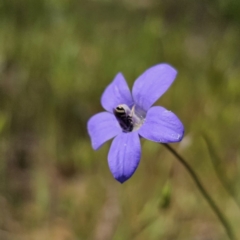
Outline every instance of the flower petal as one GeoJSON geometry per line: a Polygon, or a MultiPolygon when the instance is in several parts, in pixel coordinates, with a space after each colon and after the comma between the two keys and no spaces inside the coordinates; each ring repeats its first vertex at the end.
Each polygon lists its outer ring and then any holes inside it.
{"type": "Polygon", "coordinates": [[[141,148],[139,136],[137,132],[132,132],[128,133],[122,133],[117,136],[113,141],[108,155],[108,162],[110,170],[112,173],[115,179],[121,183],[125,182],[127,180],[132,176],[139,164],[141,155],[141,148]]]}
{"type": "Polygon", "coordinates": [[[157,106],[149,109],[147,113],[145,121],[141,128],[139,130],[139,134],[143,137],[150,140],[157,142],[166,143],[174,142],[178,142],[182,140],[184,133],[184,127],[183,125],[176,115],[170,111],[169,111],[162,107],[157,106]]]}
{"type": "Polygon", "coordinates": [[[87,126],[88,132],[90,136],[93,149],[96,150],[104,143],[108,140],[114,137],[120,133],[122,132],[122,130],[114,115],[110,113],[106,112],[102,112],[97,114],[90,118],[87,124],[87,126]]]}
{"type": "Polygon", "coordinates": [[[174,68],[169,65],[164,63],[165,64],[159,64],[150,68],[143,73],[143,74],[138,77],[134,84],[133,89],[133,97],[136,104],[141,108],[146,111],[154,104],[157,99],[165,93],[165,92],[170,86],[174,80],[176,76],[177,72],[174,68]]]}
{"type": "Polygon", "coordinates": [[[108,86],[105,90],[101,98],[101,103],[104,109],[110,112],[112,112],[114,108],[115,108],[120,104],[125,104],[130,107],[132,107],[133,103],[133,99],[132,98],[131,93],[124,77],[122,74],[123,73],[118,73],[115,77],[112,83],[108,85],[108,86]]]}

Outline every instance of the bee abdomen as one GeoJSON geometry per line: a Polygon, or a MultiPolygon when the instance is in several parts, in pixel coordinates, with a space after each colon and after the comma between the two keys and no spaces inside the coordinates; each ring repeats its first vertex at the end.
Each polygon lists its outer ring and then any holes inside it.
{"type": "Polygon", "coordinates": [[[113,112],[121,127],[124,133],[125,132],[131,132],[133,129],[133,121],[131,116],[126,113],[126,111],[123,106],[120,105],[116,107],[113,111],[113,112]]]}

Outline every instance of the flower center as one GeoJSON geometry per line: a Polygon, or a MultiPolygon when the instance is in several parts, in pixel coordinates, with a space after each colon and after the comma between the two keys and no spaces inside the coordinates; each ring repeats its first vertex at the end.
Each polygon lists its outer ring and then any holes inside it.
{"type": "Polygon", "coordinates": [[[127,105],[123,104],[119,104],[114,110],[113,108],[113,112],[123,131],[124,132],[130,132],[138,130],[142,125],[144,122],[146,114],[143,110],[139,109],[137,109],[135,105],[134,105],[131,110],[127,105]]]}

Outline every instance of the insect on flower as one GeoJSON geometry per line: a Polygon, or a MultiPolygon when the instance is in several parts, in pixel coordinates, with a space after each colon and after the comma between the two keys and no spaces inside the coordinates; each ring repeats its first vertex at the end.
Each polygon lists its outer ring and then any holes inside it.
{"type": "Polygon", "coordinates": [[[133,86],[132,95],[124,77],[121,73],[117,74],[112,82],[108,85],[103,94],[101,100],[102,107],[108,112],[102,112],[97,114],[90,118],[87,125],[89,135],[90,135],[92,146],[96,151],[104,143],[112,138],[114,138],[109,151],[108,158],[109,167],[115,179],[122,183],[132,176],[139,164],[141,156],[141,152],[140,137],[142,137],[155,142],[166,143],[178,142],[182,140],[184,133],[184,126],[175,114],[159,106],[152,106],[157,100],[161,96],[165,93],[175,79],[177,72],[174,68],[167,64],[163,63],[151,67],[138,77],[133,86]]]}
{"type": "Polygon", "coordinates": [[[126,105],[118,105],[114,110],[113,108],[113,112],[123,131],[124,132],[130,132],[132,131],[134,126],[132,118],[132,111],[129,115],[130,110],[129,109],[126,105]]]}

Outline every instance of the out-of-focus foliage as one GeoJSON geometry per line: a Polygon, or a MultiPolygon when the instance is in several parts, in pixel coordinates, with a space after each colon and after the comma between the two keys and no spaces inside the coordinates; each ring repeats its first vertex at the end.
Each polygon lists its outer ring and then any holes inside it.
{"type": "Polygon", "coordinates": [[[143,142],[142,159],[139,167],[133,177],[122,185],[115,181],[110,174],[107,163],[108,143],[95,153],[91,148],[89,138],[86,131],[86,123],[90,116],[102,110],[99,100],[106,85],[110,83],[117,72],[122,71],[131,86],[137,76],[150,66],[160,62],[168,62],[178,69],[179,74],[175,82],[169,90],[157,103],[175,112],[184,123],[186,130],[185,139],[179,144],[174,145],[179,152],[186,157],[197,172],[206,187],[228,218],[239,237],[240,211],[222,186],[215,173],[209,157],[208,150],[201,136],[202,131],[209,136],[222,160],[221,166],[225,169],[225,177],[238,193],[240,164],[240,138],[238,133],[240,124],[240,30],[240,1],[236,0],[194,1],[112,0],[2,0],[0,4],[0,204],[0,239],[49,240],[59,240],[92,239],[99,240],[144,239],[172,239],[176,240],[197,239],[227,239],[224,230],[196,188],[191,179],[182,167],[161,145],[147,141],[143,142]],[[171,191],[167,193],[170,203],[163,208],[159,207],[166,181],[171,185],[171,191]]]}

